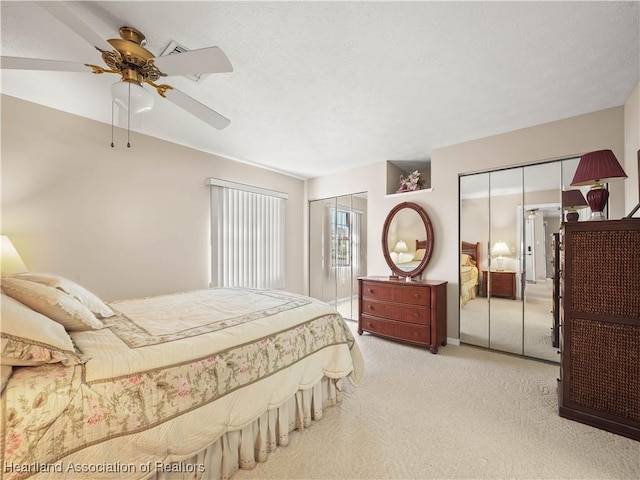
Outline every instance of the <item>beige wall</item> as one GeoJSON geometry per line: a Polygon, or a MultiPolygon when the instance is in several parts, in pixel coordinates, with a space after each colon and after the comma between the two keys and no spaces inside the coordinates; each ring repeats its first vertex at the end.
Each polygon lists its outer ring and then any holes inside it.
{"type": "MultiPolygon", "coordinates": [[[[383,224],[387,214],[396,204],[407,201],[416,202],[424,208],[432,221],[435,239],[434,254],[422,277],[448,281],[448,338],[458,339],[458,252],[458,174],[569,157],[574,157],[588,151],[606,148],[612,149],[619,158],[623,158],[624,146],[624,107],[621,106],[563,120],[434,150],[432,154],[431,190],[404,194],[386,195],[386,162],[382,160],[371,165],[308,181],[308,199],[340,195],[358,191],[368,191],[368,236],[370,240],[368,248],[368,275],[389,275],[389,270],[383,258],[381,246],[375,239],[380,237],[383,224]]],[[[619,218],[624,215],[624,181],[612,183],[610,203],[612,218],[619,218]]]]}
{"type": "MultiPolygon", "coordinates": [[[[631,161],[640,145],[638,129],[640,91],[637,87],[626,105],[560,121],[433,150],[432,161],[432,190],[386,196],[386,163],[384,158],[370,165],[307,181],[307,194],[302,181],[148,137],[132,135],[132,149],[121,146],[110,149],[110,126],[11,98],[2,96],[2,233],[11,237],[31,270],[58,272],[83,284],[108,300],[206,287],[209,279],[209,195],[203,179],[213,176],[288,192],[287,291],[307,292],[308,200],[368,191],[368,274],[386,275],[390,273],[381,252],[381,229],[388,212],[397,204],[408,200],[420,204],[430,216],[435,234],[434,255],[423,276],[448,281],[448,338],[458,339],[458,174],[574,156],[596,149],[611,148],[625,163],[626,172],[632,177],[631,161]]],[[[625,183],[637,188],[637,178],[611,183],[611,216],[616,219],[626,214],[637,201],[624,195],[625,183]]]]}
{"type": "Polygon", "coordinates": [[[305,185],[304,181],[146,136],[132,134],[130,150],[124,142],[125,131],[115,132],[120,139],[115,148],[110,148],[111,126],[6,96],[2,96],[2,206],[1,231],[10,237],[31,271],[56,272],[77,281],[107,300],[145,296],[208,287],[210,275],[209,188],[205,186],[205,177],[215,177],[289,193],[287,204],[287,245],[286,290],[304,294],[304,245],[300,239],[304,223],[305,185]]]}

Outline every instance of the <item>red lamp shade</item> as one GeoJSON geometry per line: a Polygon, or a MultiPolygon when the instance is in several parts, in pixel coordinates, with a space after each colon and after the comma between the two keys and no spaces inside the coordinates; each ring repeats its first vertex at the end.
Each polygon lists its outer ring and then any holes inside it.
{"type": "Polygon", "coordinates": [[[591,189],[587,194],[587,201],[592,211],[591,220],[601,220],[605,218],[603,212],[608,200],[609,193],[603,185],[603,183],[616,178],[626,178],[627,176],[621,166],[614,154],[611,150],[599,150],[582,155],[573,179],[570,186],[577,186],[592,185],[591,189]]]}
{"type": "Polygon", "coordinates": [[[578,208],[589,205],[588,204],[581,191],[576,189],[577,190],[567,190],[562,192],[562,201],[563,209],[578,208]]]}
{"type": "Polygon", "coordinates": [[[579,186],[590,185],[598,183],[603,183],[615,178],[626,178],[627,176],[614,154],[611,150],[599,150],[582,155],[573,179],[570,186],[579,186]]]}
{"type": "Polygon", "coordinates": [[[562,192],[562,205],[564,210],[567,210],[566,220],[569,222],[576,221],[579,219],[579,215],[576,209],[587,206],[588,204],[580,190],[567,190],[562,192]]]}

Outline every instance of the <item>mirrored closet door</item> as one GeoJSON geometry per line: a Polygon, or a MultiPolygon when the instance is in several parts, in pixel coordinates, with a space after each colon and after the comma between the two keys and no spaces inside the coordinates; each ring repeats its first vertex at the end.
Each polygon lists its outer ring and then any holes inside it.
{"type": "Polygon", "coordinates": [[[486,284],[486,297],[489,304],[490,330],[490,348],[511,353],[521,353],[523,341],[523,283],[521,262],[523,254],[521,240],[518,234],[521,228],[519,224],[522,213],[523,189],[523,169],[508,169],[490,173],[490,186],[489,211],[490,221],[488,267],[482,272],[483,280],[486,284]]]}
{"type": "MultiPolygon", "coordinates": [[[[559,362],[554,334],[557,330],[557,313],[554,304],[554,233],[558,233],[563,219],[562,191],[568,189],[579,160],[575,158],[460,176],[460,243],[461,247],[460,284],[460,341],[464,343],[553,362],[559,362]]],[[[588,208],[579,217],[585,220],[589,215],[588,208]]]]}
{"type": "Polygon", "coordinates": [[[367,208],[366,193],[355,194],[311,201],[309,203],[309,280],[310,296],[328,303],[333,306],[347,319],[358,319],[358,277],[366,276],[367,220],[366,214],[367,208]]]}

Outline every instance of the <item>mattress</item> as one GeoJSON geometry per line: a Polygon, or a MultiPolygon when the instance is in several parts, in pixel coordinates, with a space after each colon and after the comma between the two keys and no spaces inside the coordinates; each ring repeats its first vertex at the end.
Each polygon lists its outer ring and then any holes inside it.
{"type": "Polygon", "coordinates": [[[323,378],[336,379],[348,378],[357,385],[363,372],[363,359],[351,332],[340,315],[328,305],[312,298],[274,290],[219,288],[114,302],[108,304],[117,315],[104,320],[106,329],[69,332],[77,348],[87,360],[84,364],[65,366],[60,363],[15,368],[2,394],[4,441],[2,452],[3,478],[112,478],[116,475],[126,478],[147,478],[145,468],[157,461],[176,461],[196,454],[227,432],[240,430],[266,412],[282,405],[300,390],[310,389],[323,378]]]}

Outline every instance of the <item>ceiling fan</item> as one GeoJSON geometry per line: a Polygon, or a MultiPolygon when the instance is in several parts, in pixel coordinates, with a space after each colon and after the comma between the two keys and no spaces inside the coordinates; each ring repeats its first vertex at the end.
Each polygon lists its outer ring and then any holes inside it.
{"type": "Polygon", "coordinates": [[[101,54],[105,67],[85,63],[5,56],[0,57],[1,69],[34,70],[75,72],[91,72],[95,74],[111,73],[120,75],[121,79],[112,86],[112,98],[116,104],[132,113],[139,113],[152,110],[155,96],[142,86],[146,84],[154,88],[159,95],[217,129],[222,129],[229,125],[230,120],[186,94],[168,84],[159,84],[160,78],[169,76],[229,72],[233,71],[232,65],[222,50],[216,46],[157,57],[145,48],[146,40],[145,35],[131,26],[122,26],[119,31],[121,38],[104,40],[90,27],[68,6],[63,2],[42,1],[39,5],[97,49],[101,54]]]}

